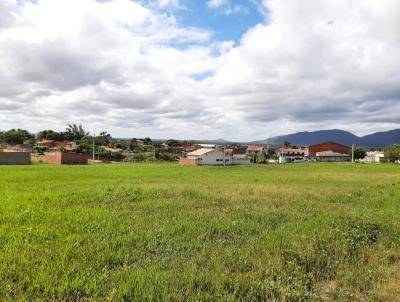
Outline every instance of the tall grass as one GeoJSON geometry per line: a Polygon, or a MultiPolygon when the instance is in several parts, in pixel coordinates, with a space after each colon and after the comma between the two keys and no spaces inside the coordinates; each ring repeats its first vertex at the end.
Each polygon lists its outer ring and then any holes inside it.
{"type": "Polygon", "coordinates": [[[122,165],[68,166],[36,165],[24,167],[0,166],[0,300],[31,301],[39,300],[56,301],[341,301],[396,301],[400,295],[400,172],[398,166],[386,165],[313,164],[229,167],[188,167],[171,164],[120,164],[122,165]]]}

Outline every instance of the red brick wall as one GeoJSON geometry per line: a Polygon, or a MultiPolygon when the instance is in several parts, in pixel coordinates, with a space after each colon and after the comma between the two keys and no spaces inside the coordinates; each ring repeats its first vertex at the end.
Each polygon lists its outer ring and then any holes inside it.
{"type": "Polygon", "coordinates": [[[46,163],[53,164],[61,164],[61,152],[56,152],[52,153],[45,153],[44,159],[42,160],[46,163]]]}
{"type": "Polygon", "coordinates": [[[80,154],[72,153],[61,153],[62,160],[62,164],[80,164],[78,165],[87,164],[88,162],[88,156],[80,154]]]}
{"type": "Polygon", "coordinates": [[[331,142],[327,142],[327,143],[318,144],[318,145],[309,146],[309,156],[316,156],[316,153],[326,151],[331,151],[339,153],[348,154],[351,149],[350,147],[331,142]]]}
{"type": "Polygon", "coordinates": [[[197,161],[195,159],[181,158],[179,160],[179,164],[184,165],[190,165],[194,166],[197,165],[197,161]]]}
{"type": "Polygon", "coordinates": [[[74,153],[53,152],[55,153],[46,153],[44,158],[44,162],[46,163],[55,164],[87,164],[88,156],[74,153]]]}

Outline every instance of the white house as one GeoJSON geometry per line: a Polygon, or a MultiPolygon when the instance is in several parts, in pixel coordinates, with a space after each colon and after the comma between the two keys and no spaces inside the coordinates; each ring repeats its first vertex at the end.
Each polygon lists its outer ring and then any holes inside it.
{"type": "Polygon", "coordinates": [[[188,153],[185,158],[181,158],[180,161],[181,164],[190,165],[225,165],[231,165],[250,164],[250,160],[239,156],[234,158],[232,153],[226,152],[220,149],[201,148],[192,152],[188,153]]]}
{"type": "Polygon", "coordinates": [[[308,148],[283,148],[279,150],[278,155],[278,162],[280,163],[299,162],[303,162],[307,160],[308,154],[308,148]]]}
{"type": "Polygon", "coordinates": [[[379,163],[384,156],[384,152],[378,151],[369,151],[363,161],[369,163],[379,163]]]}
{"type": "Polygon", "coordinates": [[[225,156],[223,151],[219,149],[202,148],[189,153],[188,153],[186,158],[189,160],[194,160],[196,161],[196,165],[224,165],[224,160],[226,165],[228,165],[232,164],[232,157],[226,155],[225,156]]]}

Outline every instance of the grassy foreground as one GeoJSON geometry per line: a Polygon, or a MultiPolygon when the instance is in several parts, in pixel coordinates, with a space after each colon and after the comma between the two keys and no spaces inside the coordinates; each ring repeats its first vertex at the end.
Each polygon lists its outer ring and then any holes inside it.
{"type": "Polygon", "coordinates": [[[189,167],[170,164],[120,164],[122,165],[68,166],[37,165],[20,167],[0,166],[0,300],[31,301],[41,300],[52,301],[256,301],[395,301],[400,299],[400,165],[309,164],[227,167],[189,167]]]}

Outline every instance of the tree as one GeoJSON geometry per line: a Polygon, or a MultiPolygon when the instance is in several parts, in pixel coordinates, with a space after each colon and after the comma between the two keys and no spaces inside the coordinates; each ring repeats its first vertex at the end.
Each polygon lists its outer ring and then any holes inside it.
{"type": "Polygon", "coordinates": [[[188,142],[184,140],[184,141],[172,139],[170,139],[166,141],[165,144],[171,147],[172,146],[181,146],[187,144],[188,144],[188,142]]]}
{"type": "Polygon", "coordinates": [[[81,124],[77,125],[78,124],[69,124],[66,129],[66,131],[64,134],[66,139],[75,141],[79,141],[80,140],[84,137],[89,135],[89,133],[85,130],[81,124]]]}
{"type": "Polygon", "coordinates": [[[139,146],[140,141],[136,138],[132,138],[129,143],[129,146],[130,150],[134,151],[134,150],[138,148],[139,146]]]}
{"type": "Polygon", "coordinates": [[[110,134],[105,131],[102,131],[95,139],[96,144],[98,145],[107,146],[112,142],[112,138],[110,134]]]}
{"type": "Polygon", "coordinates": [[[22,129],[11,129],[11,130],[3,132],[2,137],[3,141],[9,144],[22,144],[27,140],[31,140],[35,137],[26,130],[22,129]]]}
{"type": "Polygon", "coordinates": [[[384,151],[384,156],[391,162],[395,162],[399,160],[400,160],[400,144],[393,144],[395,145],[388,146],[384,151]]]}
{"type": "Polygon", "coordinates": [[[37,135],[37,139],[40,140],[51,140],[60,141],[64,141],[64,133],[62,132],[58,132],[51,130],[42,130],[44,131],[40,131],[37,135]]]}
{"type": "Polygon", "coordinates": [[[366,152],[364,148],[359,147],[355,147],[354,150],[354,159],[357,160],[364,159],[366,155],[366,152]]]}
{"type": "Polygon", "coordinates": [[[287,148],[291,146],[291,143],[289,141],[285,141],[284,144],[285,147],[287,148]]]}
{"type": "Polygon", "coordinates": [[[149,137],[145,137],[143,140],[144,144],[147,145],[152,145],[153,142],[152,141],[149,137]]]}

